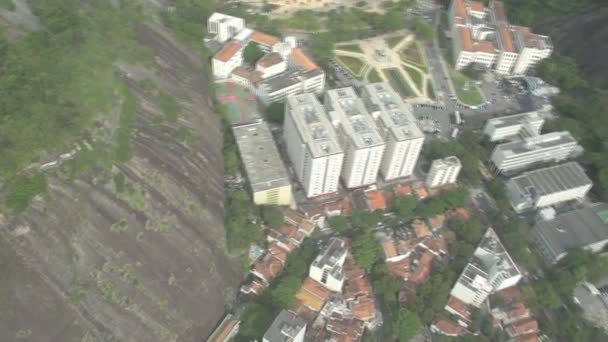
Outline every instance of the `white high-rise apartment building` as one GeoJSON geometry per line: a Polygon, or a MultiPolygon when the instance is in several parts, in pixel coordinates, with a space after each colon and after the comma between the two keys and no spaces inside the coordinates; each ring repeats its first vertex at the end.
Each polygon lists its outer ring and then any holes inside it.
{"type": "Polygon", "coordinates": [[[208,33],[215,35],[214,39],[219,42],[223,43],[230,39],[234,36],[239,32],[245,28],[245,23],[244,19],[220,13],[215,12],[208,18],[207,27],[208,33]]]}
{"type": "Polygon", "coordinates": [[[308,198],[326,194],[338,192],[340,174],[344,157],[344,153],[339,144],[335,131],[328,119],[324,108],[313,94],[301,94],[287,97],[284,127],[284,137],[288,155],[308,198]]]}
{"type": "Polygon", "coordinates": [[[335,292],[341,292],[345,277],[343,270],[343,266],[347,255],[347,250],[345,241],[338,238],[332,238],[326,249],[318,255],[311,265],[309,271],[309,276],[313,279],[322,284],[328,289],[335,292]]]}
{"type": "Polygon", "coordinates": [[[324,103],[332,123],[336,129],[340,143],[345,152],[342,178],[346,187],[351,188],[361,187],[375,183],[382,160],[383,153],[385,148],[384,142],[378,131],[373,118],[368,112],[363,102],[357,95],[352,87],[328,90],[325,95],[324,103]]]}
{"type": "Polygon", "coordinates": [[[583,151],[582,147],[576,141],[569,132],[565,131],[555,132],[540,135],[527,137],[520,141],[505,143],[497,145],[494,149],[490,158],[496,170],[501,173],[507,174],[526,169],[535,164],[543,162],[560,161],[580,155],[583,151]]]}
{"type": "Polygon", "coordinates": [[[515,285],[521,280],[522,275],[492,228],[488,228],[480,242],[471,259],[464,269],[456,283],[452,289],[450,295],[469,305],[479,308],[490,294],[515,285]]]}
{"type": "Polygon", "coordinates": [[[389,180],[412,175],[424,142],[424,135],[417,125],[410,105],[404,102],[387,83],[373,83],[365,86],[362,92],[362,97],[369,111],[376,120],[380,133],[383,137],[386,145],[380,170],[385,180],[389,180]]]}
{"type": "Polygon", "coordinates": [[[452,184],[456,182],[459,173],[462,168],[462,164],[458,158],[454,156],[450,156],[442,159],[438,159],[433,161],[426,179],[426,185],[431,188],[432,188],[448,184],[452,184]]]}

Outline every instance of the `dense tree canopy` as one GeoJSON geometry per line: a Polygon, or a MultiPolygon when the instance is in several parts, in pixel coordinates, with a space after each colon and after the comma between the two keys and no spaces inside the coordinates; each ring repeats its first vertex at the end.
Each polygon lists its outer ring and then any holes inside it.
{"type": "Polygon", "coordinates": [[[261,215],[264,222],[267,226],[276,229],[280,228],[282,226],[284,217],[283,213],[279,207],[266,205],[261,207],[261,215]]]}
{"type": "Polygon", "coordinates": [[[409,342],[411,338],[417,335],[421,325],[420,319],[418,317],[417,313],[404,308],[399,310],[397,318],[395,324],[393,325],[395,334],[400,342],[409,342]]]}
{"type": "Polygon", "coordinates": [[[243,53],[243,59],[245,63],[253,64],[264,55],[264,53],[260,48],[258,44],[254,42],[251,42],[244,48],[243,53]]]}

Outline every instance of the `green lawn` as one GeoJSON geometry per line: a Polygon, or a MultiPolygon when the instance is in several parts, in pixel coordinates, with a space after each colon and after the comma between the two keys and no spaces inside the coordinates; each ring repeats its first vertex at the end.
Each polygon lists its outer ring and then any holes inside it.
{"type": "Polygon", "coordinates": [[[423,77],[421,73],[417,70],[411,67],[407,66],[403,66],[404,69],[410,77],[416,86],[417,89],[421,91],[423,90],[423,77]]]}
{"type": "Polygon", "coordinates": [[[381,82],[383,81],[378,72],[376,69],[372,69],[368,74],[368,82],[373,83],[377,82],[381,82]]]}
{"type": "Polygon", "coordinates": [[[451,69],[450,72],[451,78],[459,100],[465,104],[472,105],[477,105],[483,102],[483,97],[479,90],[475,84],[475,82],[469,79],[458,71],[451,69]]]}
{"type": "Polygon", "coordinates": [[[361,52],[363,52],[359,45],[360,44],[349,44],[345,45],[341,45],[335,46],[335,49],[338,50],[363,53],[361,52]]]}
{"type": "Polygon", "coordinates": [[[406,37],[402,35],[398,35],[400,36],[394,36],[385,38],[385,41],[388,46],[392,48],[393,47],[395,46],[406,37]]]}
{"type": "Polygon", "coordinates": [[[408,46],[401,50],[401,55],[403,60],[406,62],[412,63],[418,65],[423,65],[425,64],[423,58],[422,53],[419,46],[416,42],[411,42],[408,46]]]}
{"type": "Polygon", "coordinates": [[[345,67],[349,70],[356,76],[361,76],[363,70],[365,66],[365,63],[361,60],[357,58],[348,56],[336,56],[336,60],[345,67]]]}
{"type": "Polygon", "coordinates": [[[396,91],[403,97],[410,97],[414,95],[407,82],[400,73],[398,68],[389,68],[381,70],[382,71],[395,91],[396,91]]]}
{"type": "Polygon", "coordinates": [[[434,88],[431,81],[429,80],[426,85],[427,95],[430,99],[435,100],[436,98],[434,90],[434,88]]]}

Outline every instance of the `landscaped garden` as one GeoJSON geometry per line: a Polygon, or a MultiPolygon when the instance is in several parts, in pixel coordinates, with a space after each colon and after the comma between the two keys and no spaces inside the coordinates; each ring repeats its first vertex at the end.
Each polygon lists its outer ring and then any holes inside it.
{"type": "Polygon", "coordinates": [[[454,87],[458,98],[461,102],[468,105],[475,106],[481,104],[484,100],[483,96],[477,87],[474,81],[468,78],[459,72],[451,68],[450,74],[452,81],[454,87]]]}
{"type": "Polygon", "coordinates": [[[407,82],[402,75],[398,68],[389,68],[381,70],[389,81],[390,84],[393,88],[396,91],[403,97],[409,97],[414,96],[413,92],[410,88],[407,82]]]}

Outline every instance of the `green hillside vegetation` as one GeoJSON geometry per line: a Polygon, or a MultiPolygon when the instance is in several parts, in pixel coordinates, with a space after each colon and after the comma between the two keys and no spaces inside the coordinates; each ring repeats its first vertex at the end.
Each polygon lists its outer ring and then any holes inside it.
{"type": "Polygon", "coordinates": [[[40,19],[45,29],[30,33],[12,44],[0,38],[0,148],[3,161],[0,165],[0,181],[12,178],[18,170],[37,160],[43,150],[60,151],[73,143],[98,115],[108,113],[119,90],[119,81],[115,75],[112,63],[119,58],[134,63],[151,61],[151,54],[136,42],[131,22],[139,16],[139,9],[131,2],[121,2],[115,7],[104,1],[87,2],[86,6],[75,0],[51,0],[30,2],[33,11],[40,19]]]}
{"type": "Polygon", "coordinates": [[[543,0],[504,0],[507,10],[508,16],[511,22],[522,25],[533,26],[538,24],[543,21],[564,16],[570,16],[586,12],[597,5],[606,4],[606,0],[578,0],[574,1],[568,0],[553,0],[549,1],[543,0]]]}

